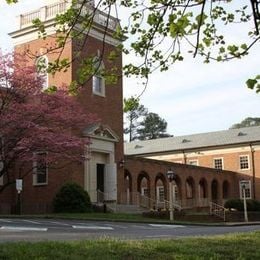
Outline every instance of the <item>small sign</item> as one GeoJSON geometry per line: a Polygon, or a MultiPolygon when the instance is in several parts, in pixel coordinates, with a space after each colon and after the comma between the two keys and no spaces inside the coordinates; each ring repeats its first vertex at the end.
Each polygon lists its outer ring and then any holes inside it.
{"type": "Polygon", "coordinates": [[[244,189],[250,189],[250,181],[246,180],[241,180],[243,181],[240,181],[241,188],[244,189]]]}
{"type": "Polygon", "coordinates": [[[16,188],[18,192],[21,192],[23,188],[22,185],[23,187],[23,180],[21,179],[16,179],[16,188]]]}

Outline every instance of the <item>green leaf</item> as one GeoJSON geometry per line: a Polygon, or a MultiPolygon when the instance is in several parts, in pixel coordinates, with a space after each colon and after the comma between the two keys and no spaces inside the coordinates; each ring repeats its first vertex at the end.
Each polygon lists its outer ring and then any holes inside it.
{"type": "Polygon", "coordinates": [[[254,89],[255,85],[257,84],[257,80],[255,79],[248,79],[246,82],[247,87],[250,89],[254,89]]]}

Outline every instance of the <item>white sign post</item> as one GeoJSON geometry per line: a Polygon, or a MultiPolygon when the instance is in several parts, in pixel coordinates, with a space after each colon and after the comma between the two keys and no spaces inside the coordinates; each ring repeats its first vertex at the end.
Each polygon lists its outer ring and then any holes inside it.
{"type": "Polygon", "coordinates": [[[16,189],[18,193],[17,200],[17,214],[20,215],[21,213],[21,192],[23,188],[23,180],[21,179],[16,179],[16,189]]]}
{"type": "Polygon", "coordinates": [[[243,180],[239,183],[241,184],[242,192],[244,207],[244,216],[245,222],[248,222],[247,205],[246,200],[246,189],[249,189],[250,187],[250,183],[248,181],[244,180],[243,180]]]}

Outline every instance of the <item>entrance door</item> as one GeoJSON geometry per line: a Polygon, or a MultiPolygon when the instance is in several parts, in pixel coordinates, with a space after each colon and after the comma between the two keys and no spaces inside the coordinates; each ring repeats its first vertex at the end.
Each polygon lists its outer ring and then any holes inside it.
{"type": "Polygon", "coordinates": [[[104,192],[104,176],[105,164],[97,164],[97,190],[102,191],[100,192],[104,192]]]}

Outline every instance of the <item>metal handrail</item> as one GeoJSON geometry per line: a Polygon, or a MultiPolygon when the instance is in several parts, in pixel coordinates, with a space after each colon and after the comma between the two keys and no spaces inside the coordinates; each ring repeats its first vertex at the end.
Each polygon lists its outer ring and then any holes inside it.
{"type": "MultiPolygon", "coordinates": [[[[182,210],[182,206],[176,202],[173,202],[172,204],[173,208],[178,210],[181,211],[182,210]]],[[[165,206],[165,208],[170,208],[170,202],[168,200],[164,200],[165,206]]]]}
{"type": "Polygon", "coordinates": [[[222,206],[216,203],[212,202],[210,202],[210,214],[213,215],[217,216],[221,218],[225,221],[226,221],[226,219],[225,208],[222,206]]]}

